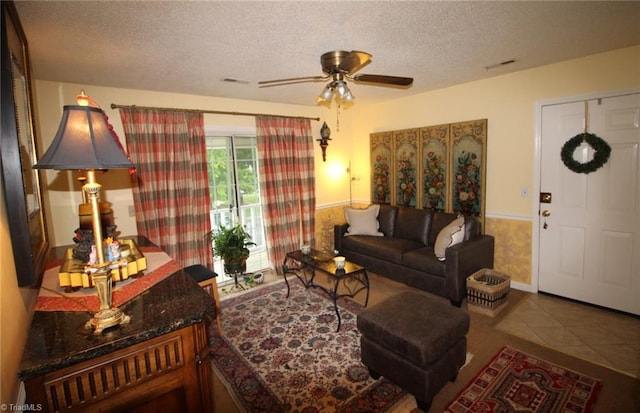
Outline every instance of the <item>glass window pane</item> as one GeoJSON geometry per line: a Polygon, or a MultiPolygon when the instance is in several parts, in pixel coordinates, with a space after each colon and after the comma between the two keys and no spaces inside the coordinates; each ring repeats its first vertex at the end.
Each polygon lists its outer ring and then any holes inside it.
{"type": "MultiPolygon", "coordinates": [[[[225,226],[233,225],[239,219],[251,235],[256,246],[251,248],[251,255],[247,263],[249,272],[261,270],[269,266],[265,264],[266,251],[259,185],[259,171],[257,157],[257,145],[256,138],[251,136],[207,136],[207,153],[211,206],[210,213],[212,228],[216,228],[221,224],[225,226]],[[261,259],[254,259],[259,255],[261,259]]],[[[223,274],[221,263],[216,262],[216,270],[219,275],[223,274]]]]}

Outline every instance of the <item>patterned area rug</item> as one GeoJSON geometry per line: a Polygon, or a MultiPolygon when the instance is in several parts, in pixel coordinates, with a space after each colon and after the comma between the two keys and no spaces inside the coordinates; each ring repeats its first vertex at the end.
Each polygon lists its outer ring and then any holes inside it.
{"type": "Polygon", "coordinates": [[[291,284],[291,297],[286,298],[286,285],[280,282],[250,291],[239,296],[226,299],[221,302],[223,336],[219,335],[215,328],[211,328],[212,365],[230,390],[240,411],[251,412],[387,412],[407,394],[384,378],[377,381],[370,378],[367,369],[360,361],[360,336],[356,326],[356,314],[363,308],[356,302],[346,299],[338,300],[342,322],[340,331],[336,333],[337,319],[332,303],[323,292],[316,289],[307,290],[296,279],[291,284]]]}
{"type": "Polygon", "coordinates": [[[599,380],[551,363],[510,347],[504,347],[448,406],[445,412],[452,413],[481,412],[485,413],[494,412],[542,413],[563,412],[591,412],[603,383],[599,380]]]}

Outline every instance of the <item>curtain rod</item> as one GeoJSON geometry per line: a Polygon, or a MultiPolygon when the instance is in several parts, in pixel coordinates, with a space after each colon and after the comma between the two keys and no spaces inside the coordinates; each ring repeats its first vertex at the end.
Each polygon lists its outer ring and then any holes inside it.
{"type": "Polygon", "coordinates": [[[155,110],[166,111],[176,111],[191,112],[211,114],[215,114],[239,116],[262,116],[277,117],[299,119],[306,119],[318,121],[321,119],[318,117],[290,116],[278,115],[259,113],[242,112],[222,111],[211,110],[189,109],[154,107],[131,105],[121,105],[113,103],[109,106],[113,109],[121,109],[119,108],[130,109],[155,110]]]}

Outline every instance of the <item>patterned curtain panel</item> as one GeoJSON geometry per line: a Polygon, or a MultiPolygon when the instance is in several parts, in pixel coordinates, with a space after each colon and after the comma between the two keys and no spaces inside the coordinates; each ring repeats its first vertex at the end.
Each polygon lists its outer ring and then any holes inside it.
{"type": "Polygon", "coordinates": [[[211,244],[204,235],[210,231],[209,196],[203,113],[125,108],[120,110],[130,156],[137,169],[137,178],[133,188],[134,203],[138,233],[145,236],[158,245],[183,267],[194,264],[202,264],[212,269],[211,244]]]}
{"type": "Polygon", "coordinates": [[[309,119],[302,119],[260,116],[256,118],[258,156],[261,167],[260,180],[267,247],[270,260],[279,273],[286,253],[298,249],[301,243],[306,242],[313,244],[313,238],[315,222],[315,185],[313,139],[309,119]]]}

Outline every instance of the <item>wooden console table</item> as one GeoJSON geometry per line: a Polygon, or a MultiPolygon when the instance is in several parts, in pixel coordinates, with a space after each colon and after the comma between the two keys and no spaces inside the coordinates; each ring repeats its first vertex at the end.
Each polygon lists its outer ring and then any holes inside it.
{"type": "MultiPolygon", "coordinates": [[[[26,403],[39,405],[44,412],[73,411],[123,411],[140,413],[144,412],[171,411],[194,412],[213,411],[211,372],[207,330],[207,313],[215,318],[215,302],[189,275],[179,270],[119,307],[132,318],[130,324],[121,325],[96,336],[82,327],[91,316],[87,312],[71,311],[35,311],[18,374],[26,388],[26,403]]],[[[146,239],[139,239],[138,244],[144,245],[146,239]]]]}

